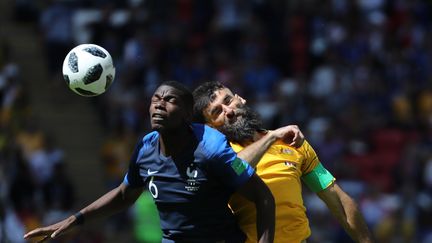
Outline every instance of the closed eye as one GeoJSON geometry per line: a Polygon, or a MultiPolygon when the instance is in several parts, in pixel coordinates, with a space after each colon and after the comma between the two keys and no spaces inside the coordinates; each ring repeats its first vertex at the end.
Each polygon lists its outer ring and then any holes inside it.
{"type": "Polygon", "coordinates": [[[233,98],[231,95],[227,95],[227,97],[226,95],[223,101],[224,104],[227,105],[228,105],[232,102],[233,98]]]}
{"type": "Polygon", "coordinates": [[[221,106],[218,106],[213,109],[212,110],[210,114],[212,115],[210,116],[215,116],[219,115],[222,111],[222,110],[221,106]]]}

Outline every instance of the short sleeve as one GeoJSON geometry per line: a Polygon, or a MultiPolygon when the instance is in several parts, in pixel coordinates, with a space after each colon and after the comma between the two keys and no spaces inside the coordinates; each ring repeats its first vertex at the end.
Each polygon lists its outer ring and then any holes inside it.
{"type": "Polygon", "coordinates": [[[302,174],[306,174],[310,172],[316,167],[317,167],[320,162],[318,157],[316,153],[309,143],[305,140],[301,147],[298,150],[299,152],[303,154],[305,159],[301,169],[302,170],[302,174]]]}
{"type": "Polygon", "coordinates": [[[132,155],[129,163],[129,167],[128,171],[125,176],[123,182],[127,185],[131,187],[140,187],[144,186],[144,183],[140,175],[139,171],[139,167],[137,163],[138,156],[140,152],[144,145],[143,139],[141,139],[137,144],[132,155]]]}
{"type": "Polygon", "coordinates": [[[238,157],[227,141],[224,135],[219,134],[212,137],[212,141],[215,146],[212,147],[214,151],[211,151],[212,156],[211,161],[211,170],[214,175],[219,178],[225,184],[234,191],[238,189],[242,185],[247,182],[250,177],[254,174],[254,169],[245,161],[238,157]]]}
{"type": "Polygon", "coordinates": [[[332,184],[335,180],[334,176],[327,170],[324,167],[320,162],[318,157],[316,153],[310,144],[305,140],[303,144],[298,150],[304,155],[305,159],[304,163],[302,167],[302,179],[308,187],[310,189],[314,192],[318,192],[323,190],[332,184]]]}

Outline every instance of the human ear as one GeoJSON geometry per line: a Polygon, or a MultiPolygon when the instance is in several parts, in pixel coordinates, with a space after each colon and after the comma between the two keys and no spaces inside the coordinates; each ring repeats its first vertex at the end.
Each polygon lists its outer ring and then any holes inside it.
{"type": "Polygon", "coordinates": [[[237,94],[235,94],[235,97],[237,97],[243,105],[246,104],[246,100],[237,94]]]}

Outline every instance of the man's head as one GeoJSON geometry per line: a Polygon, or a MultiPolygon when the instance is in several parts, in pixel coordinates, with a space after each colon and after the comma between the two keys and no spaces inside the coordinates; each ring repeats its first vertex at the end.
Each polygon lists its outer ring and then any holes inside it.
{"type": "Polygon", "coordinates": [[[241,97],[236,94],[234,94],[225,86],[218,82],[206,82],[196,88],[193,92],[193,96],[195,101],[194,110],[194,121],[208,124],[225,134],[230,141],[238,143],[244,143],[252,140],[257,130],[262,129],[262,123],[257,113],[246,106],[246,101],[241,97]]]}
{"type": "Polygon", "coordinates": [[[157,88],[152,97],[149,109],[152,130],[161,131],[168,131],[177,129],[190,123],[192,119],[193,105],[194,103],[192,93],[185,86],[178,82],[174,81],[168,81],[163,83],[157,88]]]}

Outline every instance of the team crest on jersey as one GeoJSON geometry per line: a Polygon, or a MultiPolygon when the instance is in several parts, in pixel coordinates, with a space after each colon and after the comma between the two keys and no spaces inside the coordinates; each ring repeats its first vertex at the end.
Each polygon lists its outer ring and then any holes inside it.
{"type": "Polygon", "coordinates": [[[289,155],[293,154],[293,151],[291,149],[287,148],[281,148],[280,151],[280,153],[284,154],[288,154],[289,155]]]}
{"type": "Polygon", "coordinates": [[[199,184],[196,179],[198,175],[198,171],[194,166],[193,164],[190,164],[190,166],[188,166],[186,170],[186,174],[188,177],[187,181],[187,185],[185,187],[186,190],[189,191],[198,191],[199,187],[200,187],[199,184]]]}

